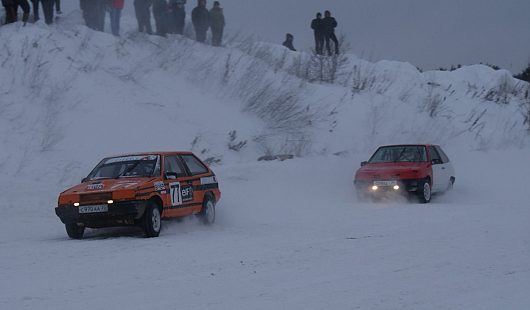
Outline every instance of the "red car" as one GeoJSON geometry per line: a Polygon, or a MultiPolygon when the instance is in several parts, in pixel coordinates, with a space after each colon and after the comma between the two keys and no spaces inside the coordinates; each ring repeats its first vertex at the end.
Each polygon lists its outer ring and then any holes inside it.
{"type": "Polygon", "coordinates": [[[416,193],[421,203],[430,203],[432,193],[443,192],[452,188],[455,181],[454,169],[447,155],[438,145],[419,144],[417,145],[392,145],[379,147],[369,160],[361,163],[361,167],[355,172],[354,183],[359,198],[378,197],[390,193],[416,193]]]}

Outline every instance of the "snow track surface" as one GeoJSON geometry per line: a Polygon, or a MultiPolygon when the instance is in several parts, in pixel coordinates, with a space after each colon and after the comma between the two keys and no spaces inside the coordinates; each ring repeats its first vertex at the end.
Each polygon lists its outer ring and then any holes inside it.
{"type": "Polygon", "coordinates": [[[530,286],[529,195],[525,185],[530,182],[530,168],[507,163],[506,159],[516,162],[529,158],[530,151],[451,154],[457,170],[457,182],[453,192],[433,197],[432,204],[424,205],[404,202],[358,203],[351,187],[351,176],[362,157],[319,157],[281,162],[229,165],[217,168],[223,197],[217,208],[217,222],[212,226],[204,226],[192,217],[181,222],[165,221],[160,238],[145,239],[139,230],[128,228],[88,230],[84,240],[68,240],[63,226],[52,211],[59,188],[39,183],[20,184],[5,182],[11,197],[2,199],[0,209],[4,210],[0,222],[0,309],[69,309],[73,307],[109,309],[314,309],[525,309],[530,303],[527,292],[530,286]],[[502,178],[519,175],[517,182],[507,183],[502,178]]]}

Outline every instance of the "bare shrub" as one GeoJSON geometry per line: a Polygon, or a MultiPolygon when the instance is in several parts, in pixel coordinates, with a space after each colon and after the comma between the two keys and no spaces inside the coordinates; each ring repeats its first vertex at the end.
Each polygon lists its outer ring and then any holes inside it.
{"type": "Polygon", "coordinates": [[[247,145],[247,140],[244,140],[236,141],[237,139],[237,131],[235,130],[233,130],[229,132],[229,136],[228,149],[231,150],[238,152],[242,149],[247,145]]]}
{"type": "Polygon", "coordinates": [[[484,98],[485,100],[501,104],[509,104],[512,97],[519,95],[521,91],[521,83],[516,83],[514,79],[506,72],[501,79],[500,83],[495,87],[491,89],[485,94],[484,98]]]}
{"type": "Polygon", "coordinates": [[[353,94],[361,93],[361,92],[372,89],[376,82],[375,68],[371,65],[370,68],[366,68],[360,64],[354,66],[352,72],[352,90],[353,94]]]}

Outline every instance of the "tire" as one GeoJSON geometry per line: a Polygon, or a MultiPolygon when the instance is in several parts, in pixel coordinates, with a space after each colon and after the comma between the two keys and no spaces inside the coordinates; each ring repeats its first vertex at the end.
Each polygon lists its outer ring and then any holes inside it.
{"type": "Polygon", "coordinates": [[[80,225],[77,223],[68,223],[70,224],[65,224],[66,231],[68,236],[72,239],[82,239],[84,234],[85,228],[85,226],[81,225],[80,225]]]}
{"type": "Polygon", "coordinates": [[[431,199],[432,192],[431,191],[431,185],[429,180],[424,180],[426,181],[421,182],[418,187],[418,191],[417,192],[420,203],[429,203],[431,199]]]}
{"type": "Polygon", "coordinates": [[[215,221],[215,203],[213,199],[208,196],[204,199],[203,203],[202,208],[199,214],[198,215],[203,224],[208,225],[212,225],[215,221]]]}
{"type": "Polygon", "coordinates": [[[154,237],[158,237],[160,233],[162,227],[160,210],[157,204],[153,202],[148,202],[143,218],[143,227],[145,234],[145,236],[149,238],[154,237]]]}
{"type": "Polygon", "coordinates": [[[454,186],[455,178],[453,177],[451,177],[449,181],[448,188],[447,186],[447,191],[453,190],[454,186]]]}

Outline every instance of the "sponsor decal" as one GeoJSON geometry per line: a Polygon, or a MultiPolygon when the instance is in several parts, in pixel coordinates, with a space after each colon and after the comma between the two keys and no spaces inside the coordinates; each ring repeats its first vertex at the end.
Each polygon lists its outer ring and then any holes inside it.
{"type": "Polygon", "coordinates": [[[181,186],[180,182],[174,182],[169,184],[171,203],[172,206],[176,206],[180,205],[184,202],[190,201],[193,200],[193,189],[191,185],[187,185],[181,186]]]}
{"type": "Polygon", "coordinates": [[[218,183],[215,176],[211,176],[209,177],[203,177],[200,179],[201,185],[214,184],[218,183]]]}
{"type": "Polygon", "coordinates": [[[98,184],[91,184],[87,185],[87,189],[90,190],[100,190],[104,188],[104,184],[100,183],[96,183],[98,184]]]}
{"type": "Polygon", "coordinates": [[[154,185],[155,191],[164,191],[166,188],[164,182],[158,181],[153,183],[155,184],[154,185]]]}
{"type": "Polygon", "coordinates": [[[109,164],[114,163],[131,161],[150,160],[155,160],[157,159],[157,155],[139,155],[135,156],[127,156],[111,158],[105,161],[105,164],[109,164]]]}

